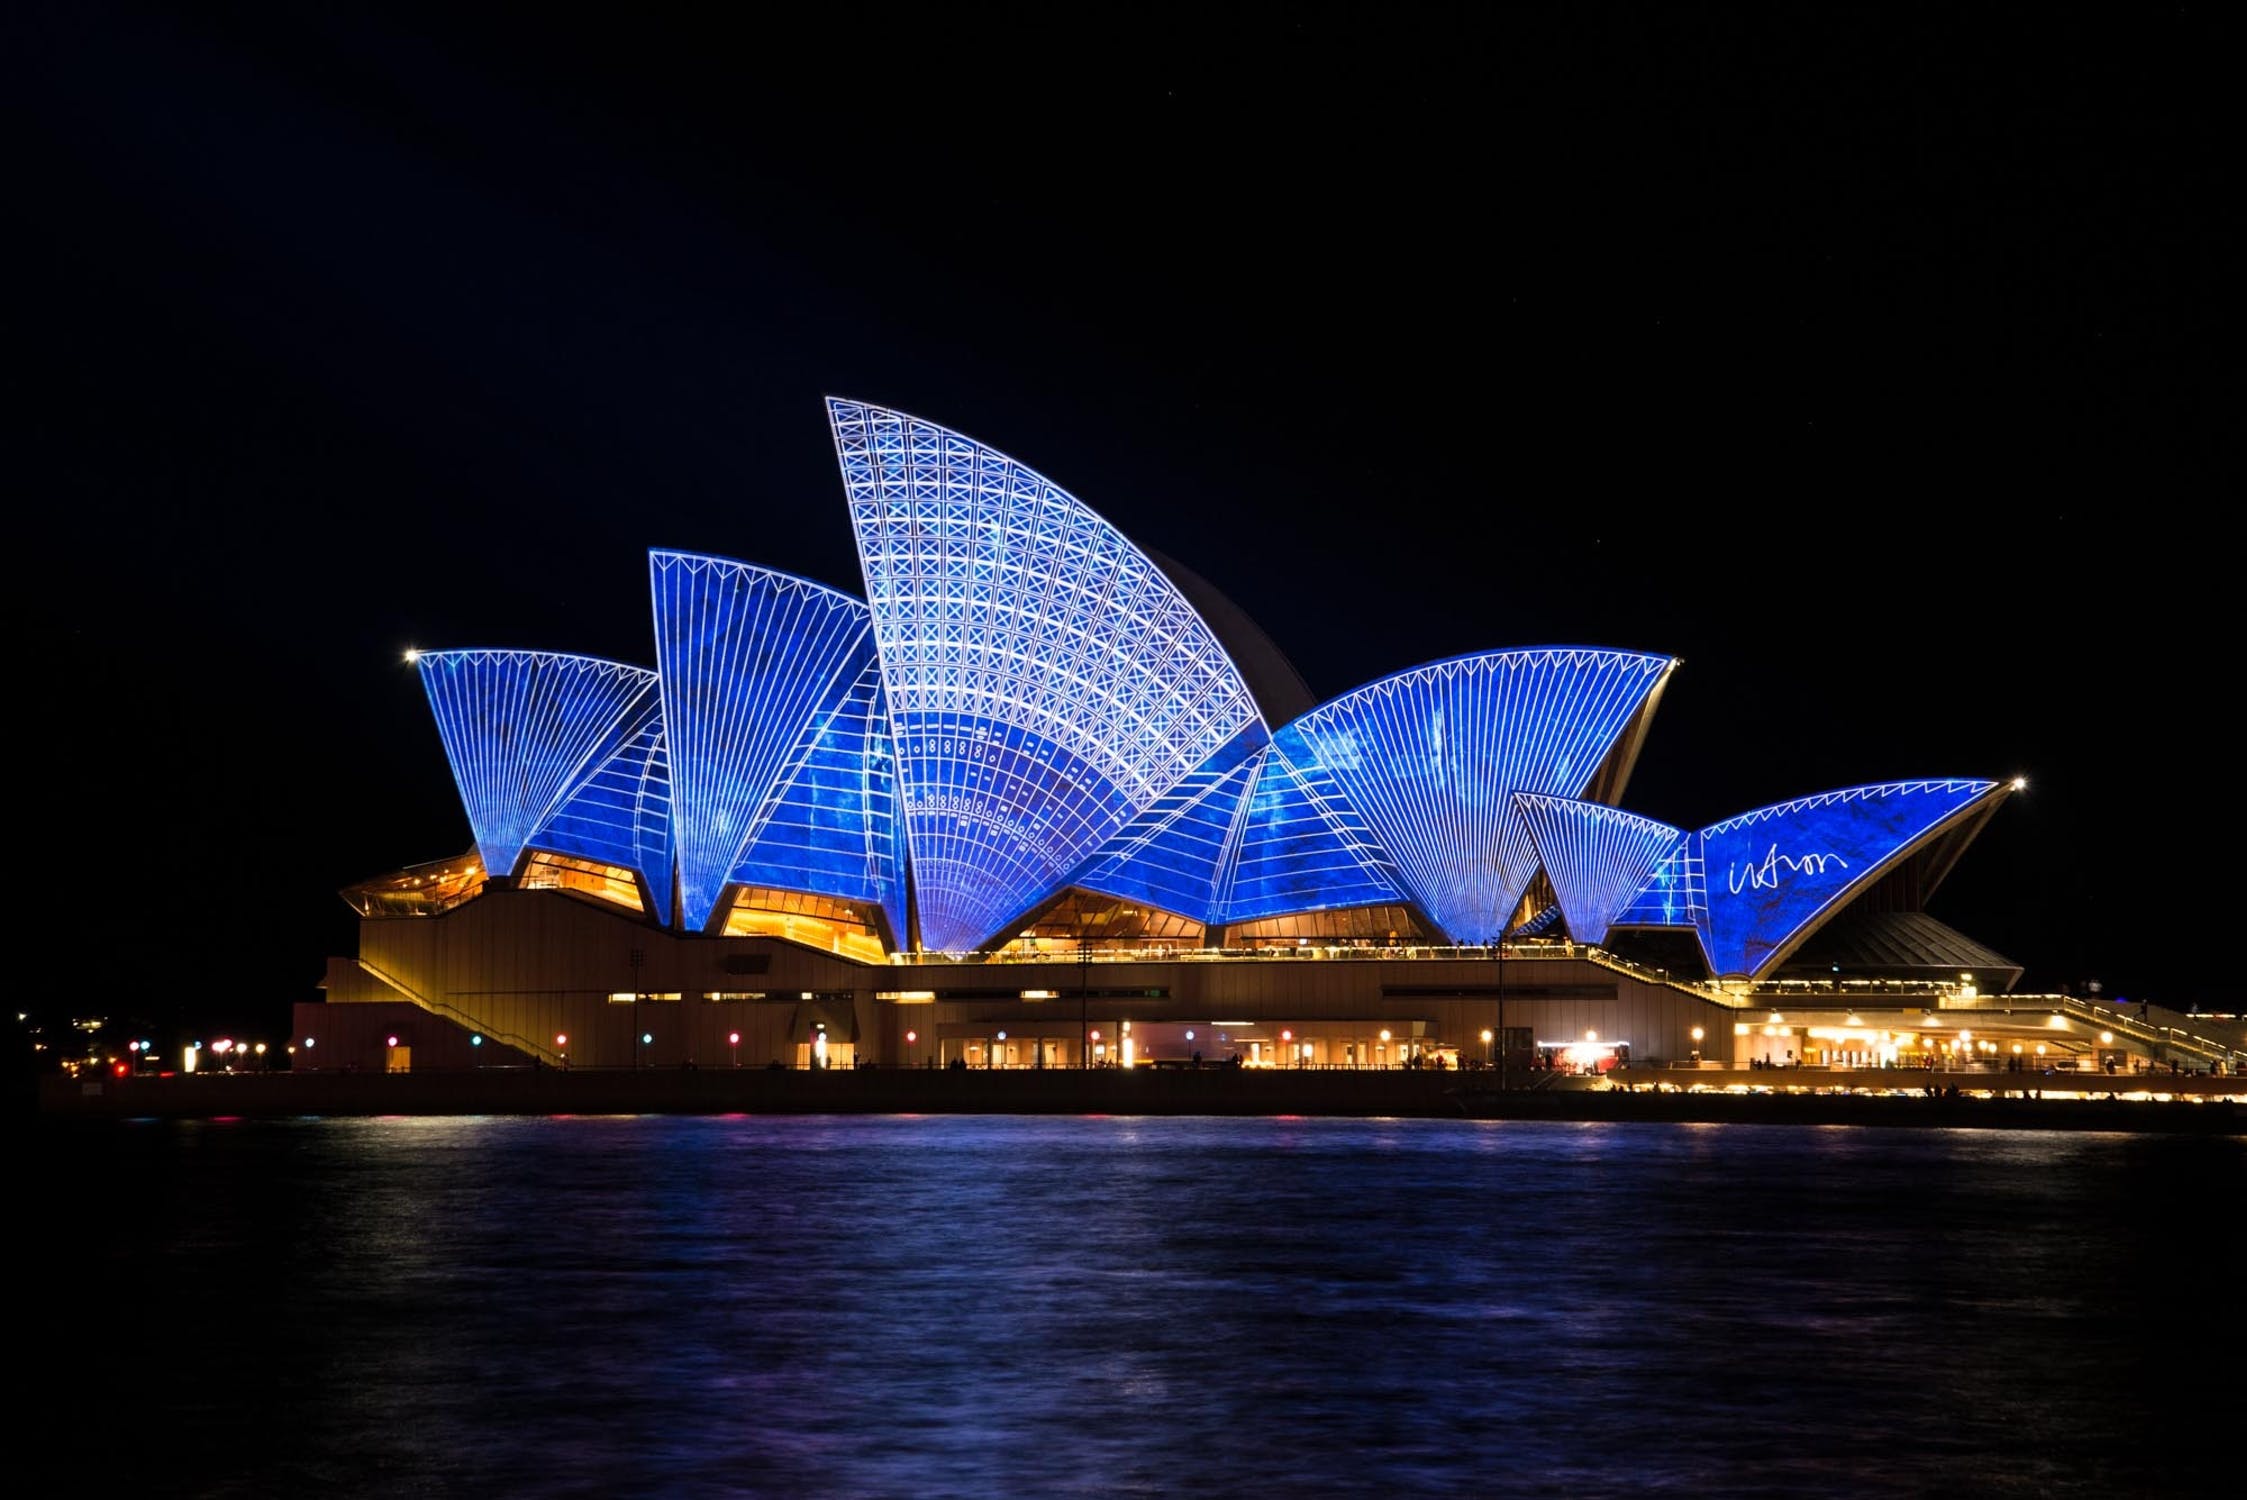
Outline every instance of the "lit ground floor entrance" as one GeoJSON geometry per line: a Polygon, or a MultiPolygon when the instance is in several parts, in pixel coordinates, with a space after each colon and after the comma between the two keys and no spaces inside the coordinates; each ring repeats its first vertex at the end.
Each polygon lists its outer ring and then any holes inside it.
{"type": "Polygon", "coordinates": [[[1539,1047],[1531,1028],[1486,1029],[1466,1038],[1444,1037],[1429,1022],[1416,1020],[1272,1022],[1177,1020],[1156,1021],[1105,1018],[1059,1029],[1046,1020],[1007,1023],[964,1021],[942,1022],[931,1048],[916,1030],[917,1066],[972,1069],[1241,1067],[1259,1069],[1471,1069],[1495,1067],[1504,1061],[1524,1070],[1535,1065],[1539,1047]]]}

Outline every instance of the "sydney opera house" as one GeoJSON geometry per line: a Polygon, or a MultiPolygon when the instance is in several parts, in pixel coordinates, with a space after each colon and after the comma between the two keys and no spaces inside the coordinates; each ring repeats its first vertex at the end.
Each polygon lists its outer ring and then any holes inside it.
{"type": "MultiPolygon", "coordinates": [[[[360,917],[358,954],[330,961],[323,1001],[297,1007],[298,1068],[741,1066],[1169,1067],[1201,1059],[1253,1067],[1608,1067],[1618,1060],[1907,1064],[1961,1045],[1958,1006],[2012,990],[2021,969],[1927,914],[1927,901],[2017,784],[1963,774],[1800,792],[1696,829],[1630,812],[1628,784],[1676,661],[1597,645],[1518,646],[1409,666],[1320,704],[1255,623],[1189,569],[1143,548],[1067,490],[1009,456],[930,421],[849,400],[827,411],[864,581],[860,596],[733,558],[655,549],[648,556],[653,641],[643,663],[569,655],[567,640],[426,650],[414,657],[474,847],[344,891],[360,917]]],[[[2061,1026],[2052,1043],[2080,1053],[2099,1044],[2061,1026]]]]}

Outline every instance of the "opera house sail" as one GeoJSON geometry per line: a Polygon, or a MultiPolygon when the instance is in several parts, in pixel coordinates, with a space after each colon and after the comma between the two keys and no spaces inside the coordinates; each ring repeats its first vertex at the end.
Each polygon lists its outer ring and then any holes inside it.
{"type": "MultiPolygon", "coordinates": [[[[648,665],[566,654],[553,642],[415,652],[418,673],[474,841],[471,854],[405,868],[344,893],[368,924],[344,986],[464,1017],[462,943],[523,954],[552,939],[480,932],[517,898],[561,895],[635,935],[571,938],[604,972],[559,978],[525,957],[477,993],[526,1017],[506,1044],[531,1057],[567,1060],[564,995],[787,1004],[770,1028],[800,1048],[856,1045],[864,1018],[851,994],[930,1004],[937,990],[821,969],[777,984],[774,950],[713,947],[661,985],[644,971],[699,943],[776,942],[875,971],[1104,953],[1117,960],[1387,951],[1474,960],[1523,944],[1686,986],[1708,1003],[1782,981],[1806,964],[2011,985],[2019,967],[1929,918],[1924,903],[2017,782],[1963,776],[1892,780],[1793,798],[1689,830],[1624,806],[1650,722],[1679,663],[1671,655],[1596,643],[1495,648],[1405,667],[1320,703],[1256,624],[1197,572],[1143,548],[1072,492],[1017,458],[935,422],[864,401],[825,403],[861,593],[710,553],[651,547],[648,665]],[[399,917],[446,918],[452,942],[413,948],[399,917]]],[[[1358,981],[1365,1000],[1421,1044],[1504,988],[1501,976],[1457,967],[1429,977],[1358,981]]],[[[1187,995],[1230,993],[1219,982],[1150,969],[1104,991],[1079,974],[1075,994],[1147,1001],[1133,1045],[1152,1048],[1187,995]]],[[[1348,1061],[1388,1055],[1395,1026],[1316,1041],[1348,1061]]],[[[1062,993],[1047,982],[944,992],[1027,1006],[1062,993]]],[[[1088,1016],[1069,1055],[1101,1056],[1088,1016]]],[[[910,1050],[918,1028],[891,1023],[890,1049],[910,1050]]],[[[974,1042],[998,1057],[1003,1030],[974,1042]]]]}

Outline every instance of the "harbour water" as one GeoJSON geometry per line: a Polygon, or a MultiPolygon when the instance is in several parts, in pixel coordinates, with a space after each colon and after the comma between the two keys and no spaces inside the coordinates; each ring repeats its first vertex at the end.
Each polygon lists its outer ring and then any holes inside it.
{"type": "Polygon", "coordinates": [[[2238,1304],[2247,1139],[2078,1132],[1495,1121],[944,1116],[534,1116],[49,1123],[24,1130],[31,1270],[14,1470],[49,1495],[72,1487],[189,1496],[1830,1496],[2234,1494],[2247,1485],[2247,1315],[2238,1304]]]}

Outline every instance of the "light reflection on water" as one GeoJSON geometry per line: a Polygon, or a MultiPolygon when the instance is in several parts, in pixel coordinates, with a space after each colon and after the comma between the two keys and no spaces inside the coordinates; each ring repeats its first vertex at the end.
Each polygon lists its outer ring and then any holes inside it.
{"type": "Polygon", "coordinates": [[[2237,1285],[2239,1238],[2216,1215],[2239,1204],[2247,1147],[2241,1140],[1973,1131],[1241,1119],[582,1117],[147,1123],[41,1133],[35,1186],[56,1219],[45,1275],[74,1330],[27,1430],[98,1442],[88,1472],[204,1495],[1156,1496],[2181,1494],[2247,1475],[2230,1407],[2247,1327],[2192,1300],[2192,1283],[2237,1285]],[[2198,1354],[2229,1348],[2229,1378],[2191,1376],[2198,1354]]]}

